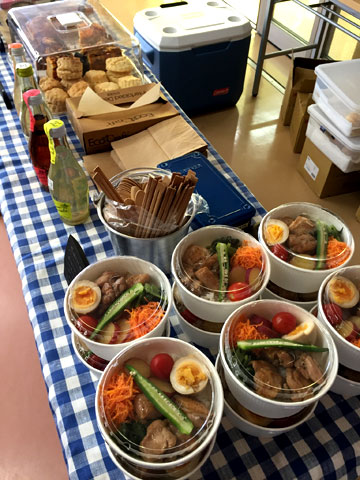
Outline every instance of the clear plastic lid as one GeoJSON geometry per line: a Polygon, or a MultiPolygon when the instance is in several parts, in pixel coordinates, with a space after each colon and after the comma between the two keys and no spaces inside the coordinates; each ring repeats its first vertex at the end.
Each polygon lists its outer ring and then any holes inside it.
{"type": "Polygon", "coordinates": [[[131,357],[111,364],[106,370],[98,387],[99,412],[106,430],[117,446],[127,454],[145,462],[164,464],[183,457],[197,448],[208,434],[213,424],[215,404],[213,379],[206,365],[199,356],[187,354],[183,356],[165,348],[155,354],[149,348],[137,353],[135,358],[131,357]],[[130,374],[128,366],[133,367],[142,377],[139,383],[137,374],[130,374]],[[194,379],[198,380],[197,389],[189,390],[194,379]],[[160,358],[161,356],[171,363],[165,367],[160,358]],[[123,397],[122,392],[128,392],[127,399],[123,397]]]}
{"type": "MultiPolygon", "coordinates": [[[[292,265],[293,267],[311,271],[316,270],[325,270],[335,268],[341,265],[348,259],[351,254],[351,249],[344,239],[343,227],[339,227],[338,219],[335,226],[331,221],[322,220],[315,215],[316,210],[313,207],[311,213],[303,212],[287,214],[286,208],[275,209],[262,224],[262,237],[271,252],[279,259],[292,265]]],[[[326,216],[330,219],[330,215],[326,216]]]]}
{"type": "Polygon", "coordinates": [[[161,322],[165,315],[168,303],[165,291],[165,286],[146,272],[133,274],[126,271],[105,271],[92,281],[84,279],[73,282],[70,287],[68,302],[70,317],[80,334],[93,341],[105,344],[122,344],[138,339],[151,331],[161,322]]]}
{"type": "Polygon", "coordinates": [[[328,277],[321,300],[321,314],[337,332],[340,335],[346,340],[360,349],[360,266],[346,267],[337,271],[328,277]]]}
{"type": "Polygon", "coordinates": [[[226,326],[224,338],[224,348],[226,360],[234,376],[248,388],[258,395],[267,399],[279,402],[300,402],[316,396],[326,384],[331,362],[327,346],[313,316],[299,308],[292,312],[285,302],[258,301],[244,306],[241,310],[226,326]]]}
{"type": "Polygon", "coordinates": [[[267,266],[262,246],[250,235],[243,233],[241,238],[234,236],[219,237],[211,241],[206,236],[200,241],[194,242],[180,250],[178,258],[176,258],[175,265],[179,278],[183,285],[195,295],[206,300],[217,302],[237,302],[251,297],[259,291],[264,281],[267,266]]]}
{"type": "MultiPolygon", "coordinates": [[[[174,174],[166,170],[154,168],[138,168],[124,171],[110,180],[118,195],[118,202],[111,199],[112,193],[105,190],[105,204],[103,210],[104,219],[114,229],[129,236],[139,238],[148,238],[161,237],[168,235],[177,230],[188,220],[191,215],[201,210],[202,204],[198,195],[195,203],[193,191],[195,187],[193,177],[189,174],[185,176],[174,174]]],[[[97,180],[95,175],[93,179],[97,180]]]]}
{"type": "Polygon", "coordinates": [[[14,26],[22,42],[31,53],[34,59],[58,53],[76,51],[91,47],[118,44],[129,51],[138,45],[137,40],[96,0],[64,0],[60,2],[53,2],[14,8],[10,10],[9,15],[10,26],[14,26]]]}
{"type": "Polygon", "coordinates": [[[77,350],[83,360],[91,367],[95,369],[100,373],[104,371],[109,362],[106,360],[93,353],[81,339],[76,335],[74,335],[74,346],[77,350]]]}

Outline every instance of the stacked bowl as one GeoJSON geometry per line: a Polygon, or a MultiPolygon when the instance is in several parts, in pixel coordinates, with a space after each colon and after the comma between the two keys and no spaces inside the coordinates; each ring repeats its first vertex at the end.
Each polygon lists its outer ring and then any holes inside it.
{"type": "Polygon", "coordinates": [[[175,309],[181,326],[190,339],[200,346],[217,349],[219,342],[221,329],[228,316],[240,306],[256,299],[263,293],[270,276],[270,264],[268,256],[265,250],[255,238],[241,230],[226,226],[207,226],[192,232],[183,238],[176,247],[173,253],[171,263],[171,269],[174,280],[173,292],[175,309]]]}
{"type": "Polygon", "coordinates": [[[221,333],[218,369],[223,375],[223,385],[225,392],[225,412],[234,425],[246,433],[257,436],[273,436],[291,430],[307,420],[315,410],[318,400],[326,394],[333,384],[337,374],[338,362],[337,351],[333,340],[326,326],[309,312],[289,302],[273,300],[258,300],[242,306],[230,315],[225,323],[221,333]]]}
{"type": "Polygon", "coordinates": [[[347,266],[331,274],[323,281],[319,290],[317,310],[317,316],[319,319],[329,331],[335,343],[338,352],[339,362],[339,367],[338,374],[331,389],[333,392],[346,396],[352,396],[360,394],[360,305],[359,297],[360,293],[360,266],[347,266]]]}
{"type": "Polygon", "coordinates": [[[354,242],[351,232],[339,216],[316,204],[295,202],[278,206],[266,214],[261,221],[258,234],[260,242],[268,253],[271,265],[271,273],[270,280],[261,298],[281,300],[286,300],[307,310],[311,310],[316,305],[318,291],[323,280],[331,273],[348,264],[353,256],[354,242]]]}
{"type": "Polygon", "coordinates": [[[219,376],[214,366],[208,358],[193,345],[174,338],[148,338],[136,344],[130,345],[110,361],[100,379],[97,387],[95,408],[98,425],[108,450],[116,465],[132,478],[161,479],[166,480],[187,478],[200,468],[211,453],[223,412],[223,392],[219,376]]]}

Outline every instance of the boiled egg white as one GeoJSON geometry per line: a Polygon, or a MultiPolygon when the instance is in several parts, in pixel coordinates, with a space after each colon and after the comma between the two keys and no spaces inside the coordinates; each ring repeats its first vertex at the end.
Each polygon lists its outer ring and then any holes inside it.
{"type": "Polygon", "coordinates": [[[96,283],[90,281],[84,280],[76,282],[71,291],[71,306],[75,312],[82,314],[86,314],[91,312],[96,309],[100,302],[101,298],[101,291],[99,287],[96,283]]]}
{"type": "Polygon", "coordinates": [[[343,308],[352,308],[358,303],[359,299],[359,291],[355,284],[350,280],[340,275],[336,275],[329,281],[326,290],[330,302],[334,303],[338,305],[343,308]]]}
{"type": "Polygon", "coordinates": [[[179,358],[174,364],[170,374],[170,382],[175,391],[181,394],[188,395],[200,392],[202,390],[206,387],[209,377],[209,373],[207,367],[200,361],[191,355],[189,356],[179,358]]]}
{"type": "Polygon", "coordinates": [[[272,246],[276,244],[283,243],[288,239],[289,233],[289,228],[286,223],[281,220],[273,219],[269,219],[264,227],[264,237],[267,245],[272,246]]]}
{"type": "Polygon", "coordinates": [[[312,320],[308,319],[307,320],[297,325],[296,328],[287,334],[282,336],[283,339],[289,340],[300,343],[307,344],[314,344],[316,339],[317,331],[315,323],[312,320]]]}

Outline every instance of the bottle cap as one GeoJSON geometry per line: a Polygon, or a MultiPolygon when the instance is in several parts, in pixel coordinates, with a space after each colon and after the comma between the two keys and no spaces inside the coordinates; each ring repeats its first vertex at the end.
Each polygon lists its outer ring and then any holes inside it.
{"type": "Polygon", "coordinates": [[[19,63],[16,68],[16,73],[21,77],[28,77],[32,75],[33,75],[33,69],[31,64],[26,62],[22,62],[24,63],[19,63]]]}
{"type": "Polygon", "coordinates": [[[10,43],[12,44],[8,44],[8,49],[11,50],[22,48],[23,48],[23,45],[20,43],[10,43]]]}
{"type": "Polygon", "coordinates": [[[28,94],[28,102],[30,106],[40,105],[44,101],[42,96],[40,90],[36,89],[31,89],[24,93],[23,95],[28,94]]]}
{"type": "Polygon", "coordinates": [[[64,124],[61,125],[57,127],[52,127],[52,129],[50,131],[50,136],[53,138],[60,138],[66,135],[66,130],[64,124]]]}

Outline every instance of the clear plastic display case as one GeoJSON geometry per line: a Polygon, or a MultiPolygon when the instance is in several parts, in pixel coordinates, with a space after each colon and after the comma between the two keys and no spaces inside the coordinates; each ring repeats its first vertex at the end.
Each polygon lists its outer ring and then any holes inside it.
{"type": "Polygon", "coordinates": [[[80,96],[88,85],[100,93],[144,83],[140,46],[138,41],[111,13],[96,0],[64,0],[36,5],[13,8],[8,12],[8,22],[13,39],[22,43],[30,60],[33,64],[42,90],[48,102],[53,105],[53,113],[59,113],[65,104],[66,96],[80,96]],[[95,88],[100,82],[104,86],[95,88]]]}

